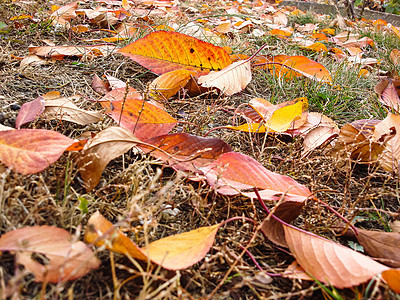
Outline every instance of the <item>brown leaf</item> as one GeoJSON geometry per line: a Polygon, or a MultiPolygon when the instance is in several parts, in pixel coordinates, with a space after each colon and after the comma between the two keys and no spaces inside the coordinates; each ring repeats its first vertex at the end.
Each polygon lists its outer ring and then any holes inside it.
{"type": "Polygon", "coordinates": [[[0,131],[0,161],[9,167],[20,173],[27,174],[37,173],[45,169],[59,158],[67,148],[75,142],[75,141],[55,131],[39,129],[22,129],[18,130],[0,131]]]}
{"type": "Polygon", "coordinates": [[[95,92],[101,95],[104,95],[110,91],[110,84],[107,82],[103,81],[96,73],[92,79],[91,86],[95,92]]]}
{"type": "Polygon", "coordinates": [[[397,92],[396,88],[394,85],[393,81],[389,78],[390,79],[383,79],[376,85],[374,90],[378,94],[380,102],[386,106],[393,109],[397,112],[399,112],[400,110],[400,99],[397,92]]]}
{"type": "Polygon", "coordinates": [[[366,230],[361,229],[357,228],[357,236],[352,230],[348,230],[346,235],[349,235],[356,238],[361,246],[363,246],[366,253],[382,262],[382,263],[392,267],[400,267],[400,253],[399,249],[400,241],[400,233],[392,232],[385,232],[366,230]]]}
{"type": "Polygon", "coordinates": [[[164,31],[157,31],[149,34],[142,38],[137,40],[121,49],[118,52],[134,60],[151,71],[157,74],[161,74],[180,69],[185,69],[190,71],[194,71],[198,74],[206,74],[212,70],[220,71],[231,63],[228,53],[222,48],[181,33],[164,31]]]}
{"type": "Polygon", "coordinates": [[[186,133],[176,133],[174,134],[163,135],[144,141],[148,144],[153,145],[158,148],[156,148],[144,145],[139,145],[140,149],[156,158],[160,159],[167,163],[176,170],[193,171],[212,162],[220,156],[221,154],[232,151],[228,144],[217,138],[206,138],[188,134],[186,133]]]}
{"type": "Polygon", "coordinates": [[[57,60],[61,60],[65,57],[77,57],[81,58],[90,59],[94,57],[111,55],[110,54],[115,52],[118,48],[116,46],[108,45],[95,45],[81,46],[78,45],[74,46],[37,46],[39,47],[31,46],[29,48],[29,53],[35,54],[40,57],[56,59],[57,60]]]}
{"type": "Polygon", "coordinates": [[[250,61],[242,60],[233,63],[227,66],[219,72],[212,71],[208,74],[198,78],[198,82],[201,86],[206,87],[213,87],[218,88],[222,92],[227,95],[232,95],[236,93],[241,92],[248,84],[251,80],[252,76],[251,72],[250,61]]]}
{"type": "Polygon", "coordinates": [[[25,103],[22,105],[17,117],[15,123],[16,128],[18,129],[24,124],[35,120],[38,116],[42,114],[45,108],[45,101],[43,97],[39,95],[39,97],[32,101],[25,103]]]}
{"type": "Polygon", "coordinates": [[[375,261],[370,258],[351,249],[318,236],[290,227],[284,225],[285,238],[289,248],[299,264],[303,267],[305,271],[323,283],[332,285],[338,288],[346,288],[358,285],[371,279],[376,275],[381,273],[389,268],[375,261]]]}
{"type": "Polygon", "coordinates": [[[16,257],[17,263],[22,264],[31,272],[35,275],[35,281],[43,281],[56,283],[63,281],[72,280],[83,276],[100,265],[100,262],[86,245],[80,241],[74,241],[70,233],[63,229],[50,226],[33,226],[11,231],[0,236],[0,251],[17,251],[16,257]],[[46,264],[38,263],[32,256],[32,254],[39,254],[45,256],[46,264]]]}
{"type": "Polygon", "coordinates": [[[101,177],[101,175],[104,169],[110,161],[123,154],[129,150],[139,142],[140,142],[131,132],[121,127],[110,127],[100,132],[91,140],[85,145],[83,152],[76,157],[81,176],[87,190],[93,189],[98,183],[101,177]]]}
{"type": "Polygon", "coordinates": [[[396,172],[399,170],[400,150],[400,116],[389,113],[385,119],[375,126],[374,139],[376,143],[384,144],[384,149],[378,159],[379,164],[386,170],[396,172]]]}

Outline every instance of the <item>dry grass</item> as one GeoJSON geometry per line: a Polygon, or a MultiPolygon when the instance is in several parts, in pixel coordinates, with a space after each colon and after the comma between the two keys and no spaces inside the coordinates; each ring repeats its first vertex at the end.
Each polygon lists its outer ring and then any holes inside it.
{"type": "MultiPolygon", "coordinates": [[[[260,224],[266,214],[257,204],[244,197],[226,197],[216,194],[208,185],[190,181],[185,177],[143,155],[130,151],[122,157],[114,160],[108,165],[97,188],[89,193],[84,189],[73,159],[67,154],[43,172],[32,175],[21,175],[8,170],[0,164],[0,234],[22,227],[47,224],[60,227],[80,235],[90,215],[98,210],[114,224],[128,214],[130,218],[123,226],[125,233],[141,246],[150,241],[203,226],[212,225],[234,216],[247,216],[260,224]],[[80,202],[87,200],[88,214],[81,211],[80,202]]],[[[219,230],[215,244],[205,259],[184,271],[172,272],[141,264],[142,271],[127,258],[99,248],[96,253],[102,262],[100,268],[73,282],[42,285],[20,267],[15,265],[13,256],[7,253],[2,255],[0,269],[0,291],[23,298],[98,299],[189,299],[207,297],[220,283],[229,269],[229,277],[216,291],[213,299],[252,299],[333,298],[315,282],[303,282],[277,277],[267,284],[262,274],[247,255],[239,256],[254,234],[255,226],[235,220],[219,230]]],[[[357,224],[366,228],[389,230],[388,222],[399,212],[398,179],[372,166],[350,164],[327,157],[323,149],[315,152],[308,159],[301,159],[301,140],[220,130],[211,133],[227,142],[236,151],[252,156],[270,170],[288,175],[307,186],[322,200],[328,203],[349,219],[359,216],[365,218],[357,224]]],[[[20,31],[13,29],[5,34],[0,34],[0,123],[14,127],[19,106],[49,91],[57,90],[64,96],[83,95],[79,107],[99,109],[92,101],[100,97],[89,87],[94,74],[101,75],[106,71],[145,93],[148,82],[156,77],[127,58],[115,55],[84,62],[60,61],[44,66],[20,68],[19,61],[11,56],[25,56],[30,44],[41,45],[41,40],[47,38],[58,44],[83,44],[79,37],[63,32],[57,33],[45,22],[33,25],[28,24],[20,31]]],[[[276,103],[302,96],[310,98],[310,110],[326,113],[341,124],[366,117],[382,118],[384,114],[372,92],[376,79],[357,78],[358,71],[349,72],[348,66],[335,63],[328,57],[317,57],[335,73],[335,86],[347,87],[342,89],[319,85],[302,79],[297,81],[284,81],[262,72],[256,72],[250,85],[241,93],[232,97],[219,97],[209,94],[194,98],[179,98],[167,104],[167,111],[179,120],[189,122],[195,125],[182,124],[176,129],[193,134],[202,135],[212,128],[232,123],[233,114],[228,112],[254,97],[262,97],[276,103]]],[[[266,272],[279,274],[293,261],[293,257],[267,240],[259,232],[248,250],[266,272]]],[[[347,243],[332,232],[337,218],[321,206],[313,202],[307,204],[295,225],[340,242],[347,243]]],[[[28,128],[48,128],[74,138],[88,131],[96,132],[111,125],[111,121],[106,119],[98,124],[79,126],[70,123],[35,121],[28,128]]],[[[250,40],[238,35],[231,45],[240,45],[239,41],[248,41],[253,47],[247,47],[247,52],[255,50],[266,41],[270,44],[269,54],[303,54],[300,49],[288,47],[286,42],[273,38],[250,40]]],[[[379,282],[372,287],[364,285],[352,290],[337,291],[337,298],[376,297],[390,298],[395,296],[379,282]]],[[[1,21],[22,13],[10,0],[0,4],[1,21]]],[[[387,37],[381,37],[382,41],[377,49],[399,46],[387,37]]],[[[44,15],[48,4],[38,0],[35,10],[44,15]]],[[[245,49],[239,46],[233,50],[244,53],[245,49]]],[[[301,24],[304,20],[291,19],[301,24]]]]}

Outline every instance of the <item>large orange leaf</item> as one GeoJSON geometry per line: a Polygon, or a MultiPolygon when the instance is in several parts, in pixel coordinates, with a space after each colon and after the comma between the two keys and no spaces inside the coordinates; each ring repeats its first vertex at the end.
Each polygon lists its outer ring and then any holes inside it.
{"type": "Polygon", "coordinates": [[[122,48],[118,52],[130,58],[157,74],[161,74],[180,69],[184,69],[197,72],[199,74],[206,74],[211,70],[217,71],[221,70],[230,64],[231,60],[227,52],[222,48],[181,33],[164,31],[158,31],[149,34],[142,38],[122,48]]]}
{"type": "Polygon", "coordinates": [[[101,177],[101,175],[104,169],[111,160],[125,153],[140,141],[129,131],[121,127],[110,127],[98,133],[93,139],[86,143],[83,151],[76,156],[78,167],[79,167],[81,176],[87,190],[93,189],[98,183],[101,177]]]}
{"type": "Polygon", "coordinates": [[[35,275],[35,281],[57,282],[76,279],[86,274],[91,270],[96,268],[100,265],[100,261],[96,258],[91,250],[82,241],[74,241],[70,233],[63,229],[50,226],[33,226],[11,231],[0,236],[0,251],[17,251],[16,257],[17,263],[24,265],[27,269],[35,275]],[[31,257],[33,253],[45,255],[47,259],[47,264],[41,264],[31,257]]]}
{"type": "Polygon", "coordinates": [[[188,134],[186,133],[176,133],[155,137],[145,141],[147,145],[138,145],[142,150],[157,158],[162,160],[167,163],[176,170],[194,171],[200,167],[210,163],[219,157],[221,154],[232,151],[228,144],[221,140],[216,138],[206,138],[188,134]],[[154,147],[150,147],[150,145],[154,145],[154,147]]]}
{"type": "Polygon", "coordinates": [[[133,258],[145,261],[149,260],[167,269],[174,270],[178,270],[187,268],[201,260],[207,254],[214,242],[216,234],[221,224],[199,228],[191,231],[166,237],[151,243],[146,247],[140,248],[131,240],[123,234],[116,228],[97,211],[89,220],[85,235],[85,240],[98,246],[105,245],[107,249],[129,256],[133,258]]]}
{"type": "Polygon", "coordinates": [[[198,83],[205,87],[213,87],[218,88],[222,92],[227,95],[232,95],[236,93],[241,92],[248,84],[251,80],[252,76],[251,72],[250,61],[241,60],[233,63],[229,65],[220,71],[213,71],[206,75],[202,76],[198,78],[198,83]]]}
{"type": "Polygon", "coordinates": [[[324,283],[332,285],[338,288],[346,288],[358,285],[371,279],[376,275],[381,273],[389,268],[360,253],[336,243],[310,233],[305,232],[294,228],[283,225],[286,241],[291,252],[299,263],[307,273],[324,283]]]}
{"type": "Polygon", "coordinates": [[[125,97],[126,92],[125,88],[113,90],[105,95],[100,101],[102,106],[108,110],[106,112],[121,126],[134,133],[135,136],[141,140],[147,139],[169,133],[176,124],[178,122],[165,111],[137,97],[137,95],[134,91],[130,91],[125,97]]]}
{"type": "Polygon", "coordinates": [[[45,169],[59,158],[67,148],[75,142],[74,140],[54,131],[39,129],[22,129],[18,130],[0,131],[0,161],[9,167],[20,173],[27,174],[37,173],[45,169]]]}
{"type": "Polygon", "coordinates": [[[208,182],[213,187],[220,193],[226,195],[235,195],[241,193],[252,198],[257,198],[254,192],[244,192],[257,187],[262,198],[268,200],[278,200],[282,199],[288,201],[297,201],[302,202],[311,195],[309,189],[287,176],[275,173],[266,169],[258,162],[252,158],[243,154],[235,152],[223,153],[214,163],[200,169],[204,172],[208,182]]]}
{"type": "Polygon", "coordinates": [[[278,55],[271,58],[267,58],[264,62],[261,58],[259,63],[256,63],[256,68],[258,64],[260,67],[269,69],[271,73],[278,77],[284,77],[290,79],[302,76],[306,77],[310,79],[315,80],[319,82],[332,83],[332,78],[329,71],[321,64],[303,56],[296,56],[278,55]]]}

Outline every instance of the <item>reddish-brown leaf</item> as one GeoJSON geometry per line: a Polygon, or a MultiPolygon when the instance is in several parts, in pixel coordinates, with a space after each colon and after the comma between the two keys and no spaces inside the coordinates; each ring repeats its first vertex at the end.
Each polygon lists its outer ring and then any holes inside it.
{"type": "Polygon", "coordinates": [[[376,275],[381,273],[389,268],[377,262],[370,258],[351,249],[318,236],[311,233],[307,233],[284,225],[285,238],[289,248],[299,264],[303,267],[306,272],[320,281],[338,288],[346,288],[358,285],[371,279],[376,275]]]}
{"type": "Polygon", "coordinates": [[[176,124],[178,122],[165,111],[143,100],[139,99],[134,91],[130,91],[126,97],[125,94],[125,88],[113,90],[105,95],[101,100],[102,106],[107,109],[107,112],[120,126],[125,128],[134,133],[135,136],[141,140],[145,140],[150,138],[169,133],[176,124]],[[117,100],[109,102],[112,98],[117,100]]]}
{"type": "Polygon", "coordinates": [[[57,132],[48,130],[38,129],[22,129],[16,130],[0,131],[0,161],[9,167],[20,173],[27,174],[37,173],[45,169],[59,158],[67,148],[75,142],[75,141],[57,132]]]}
{"type": "Polygon", "coordinates": [[[154,148],[146,145],[138,145],[145,152],[167,163],[172,167],[177,170],[193,171],[212,162],[220,156],[221,154],[232,151],[229,145],[217,138],[206,138],[188,134],[186,133],[175,133],[166,135],[158,136],[145,141],[147,144],[154,145],[154,148]]]}
{"type": "Polygon", "coordinates": [[[50,226],[33,226],[11,231],[5,234],[0,237],[0,251],[17,251],[16,257],[17,263],[24,265],[27,269],[35,275],[35,281],[58,282],[75,279],[85,275],[91,270],[96,268],[100,265],[100,261],[96,258],[90,249],[83,243],[79,241],[74,241],[70,233],[63,229],[50,226]],[[45,256],[48,262],[45,264],[38,263],[32,256],[32,254],[40,254],[45,256]]]}
{"type": "Polygon", "coordinates": [[[206,74],[211,70],[220,71],[231,63],[228,53],[222,48],[181,33],[164,31],[158,31],[149,34],[142,38],[122,48],[118,52],[130,58],[157,74],[161,74],[180,69],[185,69],[190,71],[194,71],[198,74],[206,74]]]}
{"type": "Polygon", "coordinates": [[[378,94],[380,102],[388,107],[393,109],[397,112],[399,112],[400,110],[400,99],[397,91],[392,80],[390,79],[382,79],[375,87],[375,92],[378,94]]]}
{"type": "Polygon", "coordinates": [[[278,174],[268,170],[262,166],[259,162],[248,156],[235,152],[229,152],[223,154],[214,162],[208,166],[200,168],[204,173],[210,185],[215,188],[217,192],[226,195],[235,195],[241,193],[252,198],[256,198],[255,192],[245,192],[257,187],[262,198],[266,200],[274,200],[297,201],[302,202],[311,195],[309,189],[287,176],[278,174]]]}
{"type": "Polygon", "coordinates": [[[19,129],[23,124],[33,121],[40,115],[43,113],[45,106],[45,102],[44,97],[40,96],[34,100],[30,102],[25,103],[22,105],[15,122],[15,126],[19,129]]]}

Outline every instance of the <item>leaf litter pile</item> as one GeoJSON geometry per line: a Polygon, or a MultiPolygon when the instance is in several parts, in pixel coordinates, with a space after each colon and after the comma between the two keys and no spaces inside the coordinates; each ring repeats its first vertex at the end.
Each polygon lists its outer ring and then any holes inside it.
{"type": "Polygon", "coordinates": [[[383,20],[348,20],[340,16],[319,15],[263,1],[155,1],[105,0],[72,2],[64,1],[14,1],[0,3],[0,212],[0,269],[1,297],[81,298],[204,299],[355,298],[396,298],[400,290],[400,209],[398,185],[400,158],[400,31],[383,20]]]}

